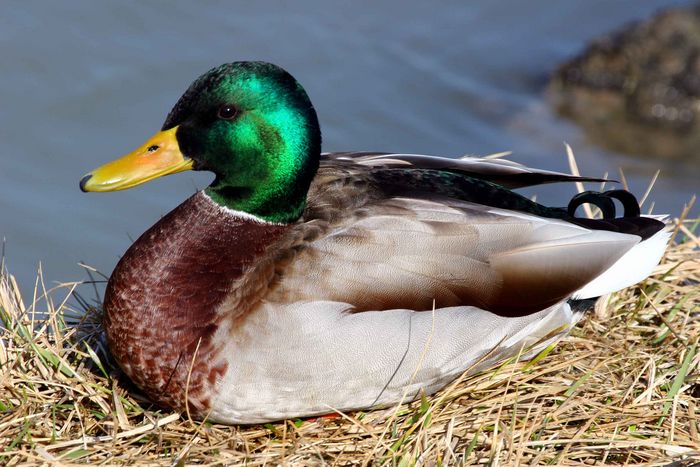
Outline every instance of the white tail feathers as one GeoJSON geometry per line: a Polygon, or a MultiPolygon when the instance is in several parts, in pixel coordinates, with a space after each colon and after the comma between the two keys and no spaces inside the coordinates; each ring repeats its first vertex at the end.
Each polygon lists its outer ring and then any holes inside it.
{"type": "Polygon", "coordinates": [[[595,279],[573,294],[572,298],[577,299],[593,298],[623,289],[639,282],[651,274],[660,261],[672,234],[667,229],[663,229],[652,236],[634,246],[609,268],[595,279]]]}

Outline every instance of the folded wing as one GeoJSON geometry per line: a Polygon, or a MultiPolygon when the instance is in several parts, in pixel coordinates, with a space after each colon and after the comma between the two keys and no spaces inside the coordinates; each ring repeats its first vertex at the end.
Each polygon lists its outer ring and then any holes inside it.
{"type": "Polygon", "coordinates": [[[564,221],[497,209],[453,199],[431,200],[391,198],[363,206],[362,216],[349,216],[324,235],[305,245],[286,266],[275,291],[290,300],[327,300],[348,303],[354,312],[396,309],[428,310],[457,305],[471,305],[503,315],[523,315],[538,311],[565,299],[606,270],[641,240],[638,236],[584,228],[564,221]]]}

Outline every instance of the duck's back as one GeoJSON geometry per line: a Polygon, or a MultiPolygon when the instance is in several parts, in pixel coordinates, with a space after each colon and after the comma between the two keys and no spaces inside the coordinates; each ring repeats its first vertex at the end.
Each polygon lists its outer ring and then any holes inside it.
{"type": "Polygon", "coordinates": [[[471,305],[505,316],[523,315],[539,311],[565,299],[603,272],[643,239],[639,232],[649,235],[663,229],[663,223],[650,218],[593,220],[573,218],[563,209],[539,205],[495,183],[463,174],[419,166],[397,167],[376,166],[345,158],[331,158],[324,160],[309,191],[308,204],[300,224],[295,227],[296,235],[307,239],[295,250],[294,261],[286,262],[275,291],[289,301],[326,299],[349,303],[355,312],[402,308],[423,311],[446,306],[471,305]]]}

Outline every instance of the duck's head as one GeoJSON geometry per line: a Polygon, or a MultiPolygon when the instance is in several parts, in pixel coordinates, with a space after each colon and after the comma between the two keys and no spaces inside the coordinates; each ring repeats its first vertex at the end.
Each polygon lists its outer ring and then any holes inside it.
{"type": "Polygon", "coordinates": [[[217,178],[205,191],[216,202],[227,207],[249,213],[269,221],[288,222],[296,220],[302,214],[309,185],[318,168],[321,142],[320,129],[315,111],[305,91],[288,72],[272,64],[261,62],[235,62],[214,68],[197,79],[186,91],[168,115],[161,130],[138,149],[85,175],[79,183],[82,191],[114,191],[130,188],[161,176],[188,170],[204,170],[214,172],[217,178]]]}

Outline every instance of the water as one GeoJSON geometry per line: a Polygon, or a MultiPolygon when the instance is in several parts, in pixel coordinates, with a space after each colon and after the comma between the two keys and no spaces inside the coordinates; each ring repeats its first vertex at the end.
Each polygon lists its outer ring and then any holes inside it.
{"type": "MultiPolygon", "coordinates": [[[[440,7],[423,2],[354,2],[330,8],[327,2],[207,2],[46,2],[4,1],[0,22],[0,235],[6,238],[6,262],[29,296],[40,262],[47,283],[86,278],[78,262],[82,260],[108,275],[125,249],[157,219],[211,180],[210,174],[190,172],[158,180],[129,191],[106,194],[81,194],[77,182],[85,172],[134,148],[159,128],[170,108],[193,79],[211,67],[227,61],[254,59],[272,61],[288,69],[304,85],[316,106],[324,133],[324,150],[366,149],[453,155],[516,151],[512,159],[543,168],[567,170],[562,141],[573,145],[582,171],[594,176],[623,167],[636,194],[641,194],[657,167],[663,170],[653,194],[657,210],[676,214],[698,187],[699,167],[675,165],[608,153],[587,142],[579,128],[554,116],[541,95],[549,70],[582,48],[586,41],[633,19],[642,18],[661,7],[686,2],[629,0],[573,2],[508,0],[440,3],[440,7]]],[[[560,185],[543,191],[554,204],[573,193],[573,187],[560,185]]]]}

